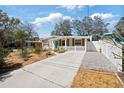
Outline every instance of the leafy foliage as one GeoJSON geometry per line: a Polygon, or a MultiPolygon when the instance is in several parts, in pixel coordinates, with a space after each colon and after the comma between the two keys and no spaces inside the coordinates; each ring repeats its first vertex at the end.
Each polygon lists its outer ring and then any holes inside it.
{"type": "Polygon", "coordinates": [[[55,47],[54,52],[63,53],[66,51],[64,48],[56,48],[55,47]]]}
{"type": "Polygon", "coordinates": [[[8,48],[21,48],[22,50],[21,57],[26,58],[28,54],[27,50],[24,49],[24,45],[26,40],[33,40],[37,38],[35,37],[38,37],[37,33],[35,32],[32,24],[24,23],[20,22],[22,21],[17,18],[11,17],[6,14],[8,13],[6,13],[1,10],[0,11],[0,63],[3,63],[4,61],[4,57],[6,57],[8,53],[7,50],[8,52],[8,48]]]}
{"type": "Polygon", "coordinates": [[[86,36],[87,35],[91,35],[93,30],[93,19],[89,17],[85,17],[82,21],[84,28],[86,36]]]}
{"type": "Polygon", "coordinates": [[[108,27],[109,23],[105,23],[103,19],[99,16],[95,16],[94,18],[89,17],[85,16],[87,17],[83,17],[85,18],[81,20],[74,20],[70,21],[68,20],[64,20],[64,21],[59,23],[55,25],[54,30],[51,34],[53,35],[62,36],[77,35],[82,36],[91,35],[95,38],[93,39],[99,39],[102,34],[103,36],[103,34],[108,32],[107,25],[108,27]]]}
{"type": "Polygon", "coordinates": [[[81,36],[85,35],[85,32],[83,23],[79,20],[73,20],[73,30],[75,34],[76,32],[76,35],[81,36]]]}
{"type": "Polygon", "coordinates": [[[122,55],[116,54],[115,52],[116,55],[122,59],[122,71],[124,71],[124,25],[123,27],[124,23],[124,17],[122,17],[118,22],[116,26],[115,24],[115,29],[117,30],[113,31],[111,38],[111,41],[113,41],[114,45],[120,49],[122,50],[122,55]],[[122,47],[120,47],[121,44],[122,47]]]}
{"type": "Polygon", "coordinates": [[[23,58],[27,58],[29,53],[27,49],[23,49],[23,50],[20,54],[21,57],[23,58]]]}
{"type": "Polygon", "coordinates": [[[122,46],[122,71],[124,71],[124,42],[123,44],[124,40],[124,17],[122,17],[119,21],[115,27],[117,31],[114,31],[115,35],[115,37],[113,38],[121,40],[119,42],[119,44],[123,45],[122,46]]]}
{"type": "Polygon", "coordinates": [[[93,32],[92,33],[94,38],[92,39],[97,40],[98,40],[102,37],[99,36],[102,36],[104,33],[108,33],[107,25],[108,27],[109,23],[105,23],[103,19],[99,16],[95,16],[94,19],[93,28],[93,32]]]}
{"type": "Polygon", "coordinates": [[[53,30],[51,34],[53,35],[62,36],[71,36],[72,34],[71,24],[70,20],[65,20],[61,22],[59,22],[59,23],[55,25],[54,30],[54,32],[53,30]]]}
{"type": "Polygon", "coordinates": [[[42,50],[41,48],[35,48],[34,51],[34,53],[39,54],[43,51],[42,50]]]}
{"type": "Polygon", "coordinates": [[[0,65],[4,63],[5,62],[4,58],[8,55],[9,51],[8,49],[0,48],[0,65]]]}
{"type": "Polygon", "coordinates": [[[6,13],[1,10],[0,11],[0,47],[8,47],[10,43],[11,44],[12,44],[14,39],[13,33],[15,33],[12,31],[15,31],[17,26],[20,22],[20,20],[16,18],[12,17],[9,17],[6,13]]]}
{"type": "Polygon", "coordinates": [[[124,73],[124,45],[122,48],[122,58],[123,56],[122,61],[122,70],[124,73]]]}

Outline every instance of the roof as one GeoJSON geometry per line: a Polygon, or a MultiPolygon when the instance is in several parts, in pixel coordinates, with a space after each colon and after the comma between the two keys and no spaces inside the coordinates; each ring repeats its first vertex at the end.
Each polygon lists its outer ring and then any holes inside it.
{"type": "Polygon", "coordinates": [[[42,41],[41,40],[37,41],[32,41],[26,40],[27,43],[41,43],[42,41]]]}
{"type": "Polygon", "coordinates": [[[122,36],[120,39],[116,34],[112,33],[107,33],[109,34],[105,34],[103,37],[103,38],[107,38],[112,39],[113,38],[117,43],[124,44],[124,40],[123,42],[124,37],[122,36]]]}
{"type": "Polygon", "coordinates": [[[53,36],[55,37],[49,40],[56,40],[60,39],[73,38],[79,39],[84,38],[89,39],[93,36],[53,36]]]}
{"type": "Polygon", "coordinates": [[[43,38],[42,39],[41,37],[39,41],[28,41],[28,40],[25,42],[41,42],[44,41],[42,42],[49,40],[56,40],[60,39],[73,38],[79,39],[84,38],[89,39],[93,36],[51,36],[43,38]]]}

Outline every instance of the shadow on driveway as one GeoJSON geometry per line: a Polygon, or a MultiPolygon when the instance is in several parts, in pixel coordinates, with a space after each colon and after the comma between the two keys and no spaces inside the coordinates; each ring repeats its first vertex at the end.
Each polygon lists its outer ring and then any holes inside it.
{"type": "Polygon", "coordinates": [[[22,64],[21,63],[18,63],[14,64],[4,64],[0,66],[0,80],[1,82],[6,81],[4,80],[12,76],[10,73],[11,73],[11,71],[18,69],[22,67],[22,64]]]}

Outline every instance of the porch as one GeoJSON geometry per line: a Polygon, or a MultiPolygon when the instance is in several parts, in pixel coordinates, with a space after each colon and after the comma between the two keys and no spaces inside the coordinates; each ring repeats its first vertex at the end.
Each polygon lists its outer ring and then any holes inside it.
{"type": "Polygon", "coordinates": [[[67,50],[85,50],[86,48],[87,41],[91,41],[91,38],[88,36],[59,36],[55,38],[50,40],[49,43],[49,44],[52,49],[59,48],[63,48],[67,50]]]}

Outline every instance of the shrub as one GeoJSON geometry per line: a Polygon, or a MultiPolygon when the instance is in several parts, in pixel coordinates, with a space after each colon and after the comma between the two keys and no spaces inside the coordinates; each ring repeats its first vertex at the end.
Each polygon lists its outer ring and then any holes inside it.
{"type": "Polygon", "coordinates": [[[52,51],[57,52],[59,51],[59,48],[56,48],[52,51]]]}
{"type": "Polygon", "coordinates": [[[54,52],[63,53],[66,51],[64,48],[56,48],[55,47],[54,52]]]}
{"type": "Polygon", "coordinates": [[[34,53],[39,54],[41,53],[42,49],[40,48],[35,48],[34,53]]]}
{"type": "Polygon", "coordinates": [[[60,53],[64,53],[66,50],[64,48],[60,48],[58,52],[60,53]]]}
{"type": "Polygon", "coordinates": [[[5,62],[4,58],[8,55],[9,51],[9,49],[1,48],[0,49],[0,65],[4,63],[5,62]]]}
{"type": "Polygon", "coordinates": [[[27,49],[23,49],[23,50],[20,54],[21,57],[24,58],[25,61],[28,57],[29,53],[27,49]]]}
{"type": "Polygon", "coordinates": [[[47,58],[48,57],[51,55],[52,55],[51,51],[47,51],[46,54],[47,58]]]}
{"type": "Polygon", "coordinates": [[[42,49],[43,52],[49,51],[49,49],[42,49]]]}

